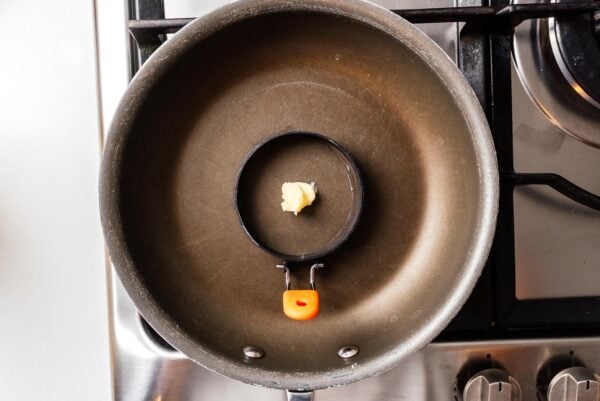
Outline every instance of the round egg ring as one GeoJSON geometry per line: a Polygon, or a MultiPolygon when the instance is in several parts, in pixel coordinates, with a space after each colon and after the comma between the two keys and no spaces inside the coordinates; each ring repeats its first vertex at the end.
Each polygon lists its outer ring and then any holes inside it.
{"type": "MultiPolygon", "coordinates": [[[[236,208],[240,223],[244,231],[254,244],[269,253],[280,258],[285,262],[300,262],[317,260],[331,253],[340,247],[350,236],[355,230],[362,212],[364,200],[364,187],[362,175],[356,163],[348,151],[342,147],[339,143],[324,135],[312,132],[296,131],[291,131],[276,135],[254,146],[245,159],[239,172],[235,188],[235,196],[236,208]],[[269,162],[263,163],[264,159],[270,157],[274,153],[281,154],[281,148],[291,149],[298,148],[298,141],[328,148],[334,152],[326,152],[331,155],[331,159],[323,162],[339,161],[347,177],[346,193],[337,190],[333,196],[352,198],[346,211],[342,211],[346,218],[342,221],[332,230],[336,234],[329,238],[323,238],[319,241],[322,245],[306,251],[293,252],[274,245],[261,234],[256,222],[256,208],[248,207],[247,195],[254,190],[255,177],[252,176],[251,170],[257,170],[261,173],[273,174],[269,166],[269,162]]],[[[280,219],[273,225],[282,226],[283,218],[292,223],[286,229],[292,231],[298,228],[295,223],[300,223],[299,216],[291,216],[288,212],[284,214],[271,208],[268,212],[280,219]]],[[[326,188],[317,181],[318,191],[317,202],[320,202],[321,192],[326,188]]],[[[317,217],[307,224],[322,224],[327,222],[319,221],[317,217]]],[[[329,202],[330,207],[336,204],[336,198],[329,202]]],[[[268,194],[263,195],[274,197],[273,190],[268,194]]],[[[333,180],[340,185],[342,180],[333,180]]],[[[324,160],[317,158],[317,163],[324,160]]]]}

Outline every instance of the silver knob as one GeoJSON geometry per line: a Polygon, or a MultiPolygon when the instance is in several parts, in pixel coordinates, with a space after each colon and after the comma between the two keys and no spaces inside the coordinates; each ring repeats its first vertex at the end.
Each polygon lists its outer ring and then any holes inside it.
{"type": "Polygon", "coordinates": [[[520,401],[521,397],[521,391],[517,382],[505,371],[500,369],[493,368],[481,371],[472,377],[465,385],[463,393],[463,401],[520,401]]]}
{"type": "Polygon", "coordinates": [[[588,368],[584,367],[572,367],[563,370],[554,376],[549,385],[547,393],[547,401],[598,401],[600,393],[600,378],[588,368]]]}

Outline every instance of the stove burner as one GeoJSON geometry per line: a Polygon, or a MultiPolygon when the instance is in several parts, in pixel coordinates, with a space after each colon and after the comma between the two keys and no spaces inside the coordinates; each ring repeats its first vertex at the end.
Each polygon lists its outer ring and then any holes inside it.
{"type": "MultiPolygon", "coordinates": [[[[549,19],[549,37],[552,50],[558,66],[564,76],[577,93],[590,103],[600,109],[600,43],[596,40],[591,14],[582,14],[584,15],[570,16],[549,19]]],[[[560,0],[560,2],[573,2],[573,0],[560,0]]]]}
{"type": "MultiPolygon", "coordinates": [[[[583,25],[577,17],[551,18],[525,21],[515,28],[513,40],[513,58],[518,76],[524,88],[531,99],[548,121],[569,135],[590,146],[600,149],[600,67],[596,63],[600,63],[600,48],[594,37],[591,16],[587,15],[583,25]],[[583,59],[576,55],[595,45],[595,56],[586,55],[583,59]],[[578,29],[586,31],[587,39],[577,37],[578,29]],[[566,53],[564,58],[561,49],[566,53]]],[[[511,0],[513,5],[530,4],[531,0],[511,0]]],[[[548,3],[550,0],[534,0],[538,4],[548,3]]]]}

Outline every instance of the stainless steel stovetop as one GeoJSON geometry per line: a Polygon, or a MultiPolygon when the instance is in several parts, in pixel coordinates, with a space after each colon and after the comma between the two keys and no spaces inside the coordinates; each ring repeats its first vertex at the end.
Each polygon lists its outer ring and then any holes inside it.
{"type": "MultiPolygon", "coordinates": [[[[490,399],[508,400],[517,396],[526,401],[533,401],[545,396],[550,381],[543,378],[559,369],[555,366],[584,365],[594,372],[600,372],[600,337],[593,337],[594,329],[583,329],[581,337],[569,332],[546,330],[540,336],[529,330],[524,336],[509,328],[502,337],[459,331],[442,338],[407,359],[398,367],[384,374],[347,386],[317,392],[317,400],[381,400],[404,399],[414,401],[460,400],[463,396],[475,400],[489,389],[490,399]],[[467,378],[483,368],[501,368],[511,376],[496,380],[488,378],[469,382],[469,391],[464,391],[467,378]],[[504,382],[504,394],[495,386],[504,382]],[[497,383],[486,388],[486,382],[497,383]]],[[[555,172],[593,193],[600,193],[600,149],[582,141],[577,136],[600,138],[600,108],[582,99],[571,100],[556,94],[555,86],[569,81],[558,75],[548,55],[556,51],[555,27],[552,20],[524,21],[516,30],[513,45],[512,94],[514,166],[518,172],[555,172]]],[[[596,300],[600,295],[600,212],[585,207],[544,186],[517,187],[514,192],[514,287],[516,300],[522,303],[585,297],[596,300]]],[[[112,353],[115,401],[252,400],[280,400],[285,396],[279,391],[250,386],[207,371],[170,347],[143,321],[110,266],[107,274],[110,286],[112,353]]],[[[122,22],[123,12],[105,0],[98,0],[96,6],[104,118],[107,122],[125,85],[129,58],[116,52],[126,50],[126,34],[118,35],[106,29],[110,21],[122,22]]],[[[461,23],[442,23],[419,26],[455,60],[461,23]]],[[[226,1],[196,2],[181,0],[165,0],[165,17],[184,17],[197,16],[226,1]]],[[[391,9],[480,5],[477,0],[439,1],[379,0],[379,4],[391,9]]],[[[597,388],[597,378],[575,372],[551,383],[557,394],[579,380],[583,385],[580,396],[590,396],[597,388]]],[[[497,322],[493,319],[490,323],[492,332],[497,322]]],[[[573,86],[572,96],[577,96],[577,88],[573,86]]]]}

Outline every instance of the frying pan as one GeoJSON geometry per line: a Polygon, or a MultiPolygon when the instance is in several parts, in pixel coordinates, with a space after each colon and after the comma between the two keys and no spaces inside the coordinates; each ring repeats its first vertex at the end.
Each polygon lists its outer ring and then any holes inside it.
{"type": "MultiPolygon", "coordinates": [[[[281,389],[310,390],[345,384],[388,370],[410,353],[430,342],[462,307],[483,268],[493,236],[497,209],[498,181],[494,150],[486,120],[472,90],[447,56],[418,29],[383,8],[361,1],[336,0],[266,1],[251,0],[233,3],[191,23],[157,50],[133,79],[112,121],[103,157],[100,182],[101,218],[110,255],[119,277],[141,314],[162,337],[191,359],[213,371],[249,383],[281,389]],[[343,245],[318,260],[327,267],[317,272],[322,312],[310,322],[287,319],[281,311],[281,293],[285,289],[283,274],[275,268],[282,258],[257,247],[240,223],[235,190],[240,171],[251,150],[270,137],[285,132],[313,132],[339,143],[356,161],[365,188],[361,217],[343,245]]],[[[270,154],[274,169],[256,169],[255,217],[260,221],[279,221],[282,226],[260,225],[267,238],[275,227],[294,241],[314,227],[338,227],[336,210],[348,210],[352,199],[344,190],[333,190],[343,173],[319,149],[306,158],[306,147],[298,145],[270,154]],[[281,212],[280,185],[286,181],[316,182],[319,190],[316,203],[297,216],[281,212]]],[[[301,265],[290,274],[293,288],[305,288],[310,270],[301,265]]]]}

